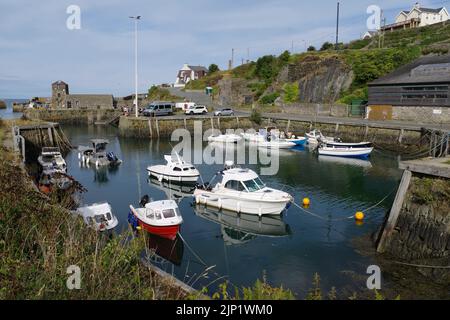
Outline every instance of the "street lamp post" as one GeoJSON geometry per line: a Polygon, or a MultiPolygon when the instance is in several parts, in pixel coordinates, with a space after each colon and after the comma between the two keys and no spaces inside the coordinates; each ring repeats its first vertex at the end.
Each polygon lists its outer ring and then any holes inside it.
{"type": "Polygon", "coordinates": [[[138,34],[137,36],[138,30],[138,22],[141,18],[141,16],[130,16],[129,19],[134,19],[135,23],[135,111],[136,119],[139,115],[139,111],[138,92],[138,34]]]}

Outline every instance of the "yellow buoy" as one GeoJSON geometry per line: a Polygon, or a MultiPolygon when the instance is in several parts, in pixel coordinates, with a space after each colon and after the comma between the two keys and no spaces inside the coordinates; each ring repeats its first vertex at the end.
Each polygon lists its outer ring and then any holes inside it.
{"type": "Polygon", "coordinates": [[[142,231],[142,227],[138,226],[136,229],[139,231],[142,231]]]}
{"type": "Polygon", "coordinates": [[[357,212],[355,215],[355,219],[358,221],[363,221],[365,217],[364,213],[362,212],[357,212]]]}
{"type": "Polygon", "coordinates": [[[306,208],[307,207],[309,206],[311,202],[309,198],[304,198],[303,200],[303,204],[306,208]]]}

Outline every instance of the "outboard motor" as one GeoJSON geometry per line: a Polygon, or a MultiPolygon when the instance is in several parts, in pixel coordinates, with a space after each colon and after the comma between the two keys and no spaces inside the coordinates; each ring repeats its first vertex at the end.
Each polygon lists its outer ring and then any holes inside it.
{"type": "Polygon", "coordinates": [[[150,199],[148,195],[144,195],[146,196],[143,196],[140,202],[141,207],[144,208],[145,208],[146,204],[148,204],[150,201],[150,199]]]}
{"type": "Polygon", "coordinates": [[[115,163],[118,162],[118,158],[113,152],[109,152],[107,155],[107,159],[111,162],[115,163]]]}

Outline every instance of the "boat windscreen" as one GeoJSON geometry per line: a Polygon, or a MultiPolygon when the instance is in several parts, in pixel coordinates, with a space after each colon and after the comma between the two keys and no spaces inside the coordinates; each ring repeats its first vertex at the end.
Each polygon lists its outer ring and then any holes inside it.
{"type": "Polygon", "coordinates": [[[256,180],[249,180],[244,182],[243,182],[250,193],[251,192],[256,192],[261,190],[265,186],[259,184],[256,180]]]}
{"type": "Polygon", "coordinates": [[[161,212],[163,212],[164,218],[166,218],[167,219],[176,217],[176,213],[174,209],[166,209],[161,212]]]}

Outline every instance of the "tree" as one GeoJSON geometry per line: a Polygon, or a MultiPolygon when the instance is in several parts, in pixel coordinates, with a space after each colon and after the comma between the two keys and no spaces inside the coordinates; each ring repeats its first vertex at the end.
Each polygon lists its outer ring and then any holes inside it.
{"type": "Polygon", "coordinates": [[[283,52],[279,57],[280,62],[283,64],[285,64],[289,62],[290,56],[290,52],[286,50],[286,51],[283,52]]]}
{"type": "Polygon", "coordinates": [[[220,70],[217,64],[211,64],[208,69],[209,74],[210,74],[220,71],[220,70]]]}
{"type": "Polygon", "coordinates": [[[313,46],[309,46],[307,50],[308,52],[312,52],[316,51],[316,48],[313,46]]]}
{"type": "Polygon", "coordinates": [[[331,43],[327,41],[328,42],[325,42],[322,46],[320,50],[323,51],[329,50],[334,48],[334,45],[331,43]]]}

